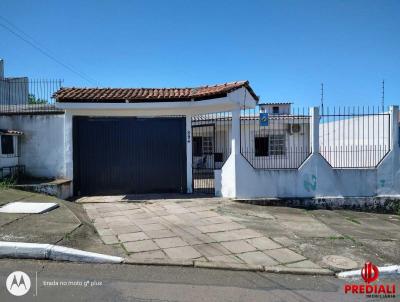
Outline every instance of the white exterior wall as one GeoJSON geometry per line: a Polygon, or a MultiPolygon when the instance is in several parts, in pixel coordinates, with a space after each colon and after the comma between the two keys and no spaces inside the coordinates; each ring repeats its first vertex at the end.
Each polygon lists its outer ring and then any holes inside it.
{"type": "Polygon", "coordinates": [[[19,164],[25,165],[26,173],[35,177],[57,178],[64,177],[64,115],[50,115],[22,115],[0,116],[0,128],[11,129],[15,129],[24,133],[20,138],[20,151],[19,164]]]}
{"type": "Polygon", "coordinates": [[[222,196],[240,198],[297,198],[329,196],[375,196],[377,188],[377,169],[332,169],[324,159],[319,154],[313,154],[307,159],[299,169],[277,170],[255,169],[242,157],[237,162],[240,173],[236,173],[236,189],[233,182],[224,182],[219,178],[232,169],[230,160],[227,162],[222,169],[221,173],[216,173],[216,194],[222,196]],[[223,192],[231,192],[236,191],[235,196],[227,196],[223,192]]]}

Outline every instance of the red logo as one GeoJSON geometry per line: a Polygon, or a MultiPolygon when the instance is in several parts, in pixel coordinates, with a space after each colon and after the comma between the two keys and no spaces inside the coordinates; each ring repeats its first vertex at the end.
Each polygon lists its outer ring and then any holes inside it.
{"type": "Polygon", "coordinates": [[[380,283],[370,284],[377,280],[379,276],[379,270],[377,266],[370,262],[366,262],[364,266],[361,270],[361,276],[365,283],[363,284],[358,284],[344,283],[344,294],[362,294],[369,298],[396,298],[396,283],[388,284],[378,284],[380,283]]]}
{"type": "Polygon", "coordinates": [[[366,283],[369,283],[373,282],[378,279],[379,275],[379,271],[377,266],[370,262],[366,262],[362,270],[361,271],[361,276],[366,283]]]}

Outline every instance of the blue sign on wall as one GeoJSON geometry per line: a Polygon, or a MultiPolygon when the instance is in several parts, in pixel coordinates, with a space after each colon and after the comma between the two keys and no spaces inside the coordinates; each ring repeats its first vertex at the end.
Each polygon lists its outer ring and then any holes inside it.
{"type": "Polygon", "coordinates": [[[268,113],[260,113],[260,126],[268,126],[268,113]]]}

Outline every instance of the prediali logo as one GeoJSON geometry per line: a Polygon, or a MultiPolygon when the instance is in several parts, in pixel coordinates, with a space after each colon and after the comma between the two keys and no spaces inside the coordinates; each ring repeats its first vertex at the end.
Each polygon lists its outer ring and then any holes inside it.
{"type": "Polygon", "coordinates": [[[367,284],[375,281],[378,279],[379,275],[379,271],[377,267],[378,266],[376,266],[370,262],[366,262],[362,270],[361,271],[361,276],[367,284]]]}
{"type": "Polygon", "coordinates": [[[368,298],[396,298],[396,284],[370,284],[376,281],[379,277],[379,270],[377,266],[370,262],[366,262],[364,266],[361,270],[361,276],[366,284],[352,284],[346,283],[344,286],[344,292],[347,294],[364,294],[368,298]]]}

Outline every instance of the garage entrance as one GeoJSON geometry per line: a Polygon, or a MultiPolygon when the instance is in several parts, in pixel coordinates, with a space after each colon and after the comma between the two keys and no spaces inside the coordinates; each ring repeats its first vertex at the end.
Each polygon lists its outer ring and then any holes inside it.
{"type": "Polygon", "coordinates": [[[73,135],[74,195],[109,195],[147,193],[186,193],[186,142],[185,138],[186,124],[184,117],[144,118],[125,117],[73,117],[73,135]]]}

